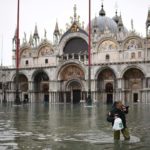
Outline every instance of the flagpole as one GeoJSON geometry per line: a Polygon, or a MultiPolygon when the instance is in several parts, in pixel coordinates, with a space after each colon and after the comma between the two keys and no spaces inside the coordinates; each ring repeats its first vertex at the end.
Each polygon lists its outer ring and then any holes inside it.
{"type": "Polygon", "coordinates": [[[6,95],[6,74],[5,70],[3,66],[3,34],[2,36],[2,41],[1,54],[1,61],[2,75],[2,85],[3,97],[3,101],[1,102],[6,103],[7,102],[6,95]]]}
{"type": "Polygon", "coordinates": [[[16,93],[15,104],[20,104],[21,103],[19,95],[19,50],[20,46],[19,33],[19,19],[20,15],[19,17],[20,13],[20,0],[18,0],[17,9],[17,31],[16,35],[17,33],[16,38],[16,93]]]}
{"type": "Polygon", "coordinates": [[[88,35],[88,95],[87,104],[91,105],[92,104],[91,91],[91,0],[89,0],[89,20],[88,35]]]}

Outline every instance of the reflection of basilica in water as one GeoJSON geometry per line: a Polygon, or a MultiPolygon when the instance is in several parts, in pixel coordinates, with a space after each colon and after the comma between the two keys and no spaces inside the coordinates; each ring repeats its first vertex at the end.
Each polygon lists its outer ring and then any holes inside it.
{"type": "MultiPolygon", "coordinates": [[[[61,33],[57,22],[53,34],[53,43],[49,42],[45,33],[44,37],[40,38],[38,33],[37,26],[35,26],[34,34],[30,36],[29,40],[27,40],[25,35],[21,45],[19,54],[20,58],[19,83],[19,91],[21,100],[28,99],[32,102],[47,101],[54,103],[62,102],[65,103],[75,103],[85,99],[87,97],[88,85],[88,33],[83,24],[81,24],[76,11],[76,7],[75,5],[74,10],[73,18],[64,33],[61,33]]],[[[93,99],[106,103],[110,103],[115,100],[124,100],[130,102],[135,102],[139,101],[144,102],[150,101],[147,97],[150,97],[150,9],[148,12],[148,16],[146,22],[146,37],[144,38],[137,34],[132,23],[132,30],[128,31],[125,27],[121,16],[116,13],[114,17],[112,18],[107,17],[104,9],[102,5],[98,15],[92,21],[91,37],[92,41],[91,59],[92,63],[91,72],[91,87],[93,99]]],[[[13,101],[15,96],[15,88],[16,72],[15,68],[2,67],[0,74],[0,99],[2,100],[5,95],[7,101],[13,101]]],[[[16,57],[15,42],[16,36],[13,37],[13,63],[15,64],[16,57]]]]}

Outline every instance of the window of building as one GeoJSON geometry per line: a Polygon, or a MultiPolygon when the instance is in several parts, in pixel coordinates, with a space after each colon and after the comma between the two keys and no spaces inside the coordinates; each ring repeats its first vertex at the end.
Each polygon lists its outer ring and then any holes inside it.
{"type": "Polygon", "coordinates": [[[0,82],[0,89],[2,89],[2,82],[0,82]]]}
{"type": "Polygon", "coordinates": [[[72,55],[70,53],[69,55],[69,59],[72,59],[72,55]]]}
{"type": "Polygon", "coordinates": [[[107,59],[105,60],[109,60],[110,58],[111,57],[107,54],[105,58],[107,59]]]}
{"type": "Polygon", "coordinates": [[[79,59],[79,55],[78,54],[74,54],[74,59],[79,59]]]}
{"type": "Polygon", "coordinates": [[[131,53],[131,59],[135,59],[135,53],[133,53],[135,52],[131,53]]]}
{"type": "Polygon", "coordinates": [[[138,58],[141,58],[141,52],[138,52],[138,58]]]}
{"type": "Polygon", "coordinates": [[[84,61],[84,55],[80,55],[80,60],[83,61],[84,61]]]}
{"type": "Polygon", "coordinates": [[[48,62],[48,59],[45,59],[45,64],[49,63],[48,62]]]}
{"type": "Polygon", "coordinates": [[[67,56],[65,55],[63,55],[63,60],[67,60],[67,56]]]}
{"type": "Polygon", "coordinates": [[[25,65],[28,65],[29,63],[27,59],[25,62],[25,65]]]}
{"type": "Polygon", "coordinates": [[[88,60],[88,55],[86,55],[86,59],[88,60]]]}

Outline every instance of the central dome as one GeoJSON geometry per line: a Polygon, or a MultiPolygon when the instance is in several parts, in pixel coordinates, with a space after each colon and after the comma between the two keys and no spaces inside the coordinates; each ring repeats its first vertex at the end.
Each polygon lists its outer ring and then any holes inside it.
{"type": "Polygon", "coordinates": [[[124,27],[124,23],[123,25],[121,14],[119,17],[117,14],[117,10],[116,12],[116,16],[112,18],[107,17],[105,11],[103,7],[103,3],[101,6],[101,10],[99,12],[99,16],[97,17],[95,16],[94,20],[93,18],[91,22],[92,28],[95,34],[96,32],[97,34],[97,30],[100,34],[105,34],[105,33],[107,34],[108,33],[116,35],[116,34],[120,34],[120,33],[125,35],[128,34],[128,30],[124,27]]]}
{"type": "Polygon", "coordinates": [[[97,26],[98,28],[101,33],[104,33],[104,31],[109,31],[111,33],[117,33],[118,29],[116,22],[112,19],[108,17],[104,16],[99,16],[95,18],[92,20],[92,27],[97,26]]]}

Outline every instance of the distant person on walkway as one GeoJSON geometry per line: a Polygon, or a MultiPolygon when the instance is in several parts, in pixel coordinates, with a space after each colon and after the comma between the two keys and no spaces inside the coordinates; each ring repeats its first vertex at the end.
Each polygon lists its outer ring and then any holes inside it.
{"type": "Polygon", "coordinates": [[[112,107],[112,110],[108,113],[107,117],[107,121],[112,123],[113,128],[114,132],[114,140],[119,140],[120,138],[120,131],[121,131],[123,135],[125,140],[129,140],[130,138],[129,132],[126,124],[126,116],[125,116],[128,112],[128,110],[129,106],[124,106],[121,101],[115,101],[112,107]],[[119,123],[118,125],[116,124],[119,123]]]}

